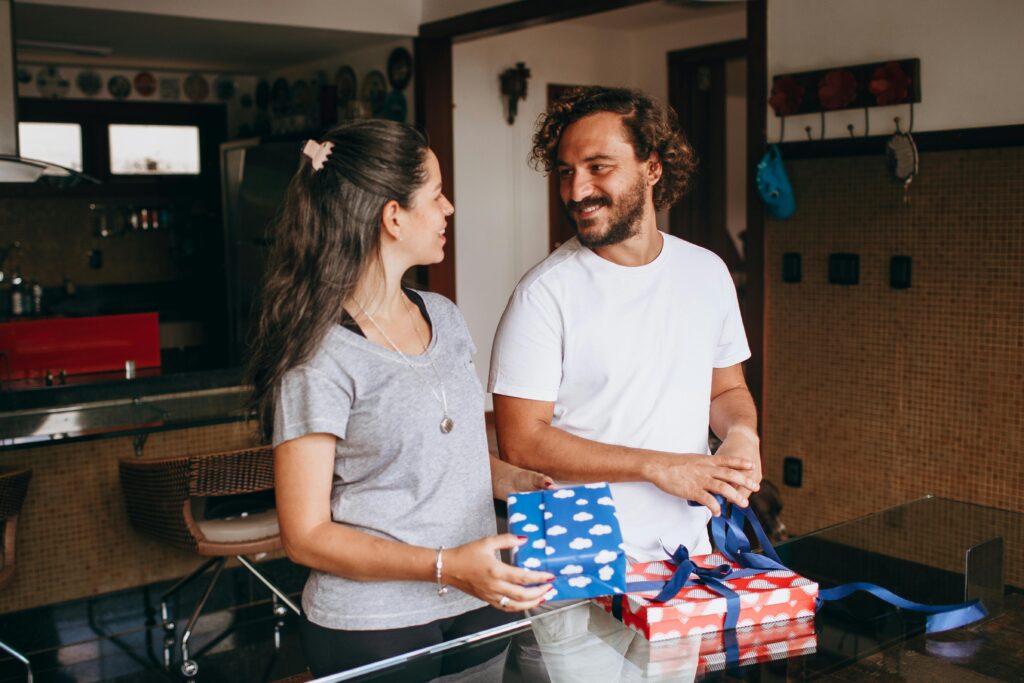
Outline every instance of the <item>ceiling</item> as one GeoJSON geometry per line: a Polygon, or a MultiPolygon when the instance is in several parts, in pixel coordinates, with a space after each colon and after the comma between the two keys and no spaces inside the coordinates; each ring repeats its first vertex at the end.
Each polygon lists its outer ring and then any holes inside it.
{"type": "Polygon", "coordinates": [[[356,32],[180,17],[141,13],[88,9],[35,4],[15,3],[15,30],[17,39],[75,44],[111,48],[113,53],[106,57],[87,57],[66,53],[46,53],[34,48],[18,50],[18,61],[51,60],[55,58],[62,62],[113,66],[181,66],[227,71],[261,72],[325,58],[342,52],[392,40],[397,36],[356,32]]]}
{"type": "Polygon", "coordinates": [[[573,20],[575,23],[604,29],[635,30],[662,26],[666,24],[745,11],[745,3],[741,1],[717,0],[662,0],[628,6],[623,8],[586,16],[573,20]]]}

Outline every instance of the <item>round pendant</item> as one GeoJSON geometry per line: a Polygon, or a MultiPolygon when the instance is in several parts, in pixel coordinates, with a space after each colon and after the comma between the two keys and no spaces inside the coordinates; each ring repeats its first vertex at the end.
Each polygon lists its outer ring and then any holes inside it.
{"type": "Polygon", "coordinates": [[[448,416],[446,414],[440,423],[440,428],[442,432],[446,434],[451,432],[454,426],[454,421],[448,416]]]}

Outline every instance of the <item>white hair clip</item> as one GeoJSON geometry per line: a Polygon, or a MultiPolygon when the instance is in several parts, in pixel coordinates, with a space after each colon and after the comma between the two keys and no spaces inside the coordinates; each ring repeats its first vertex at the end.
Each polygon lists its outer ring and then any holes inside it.
{"type": "Polygon", "coordinates": [[[314,171],[318,171],[322,169],[327,159],[330,155],[334,147],[334,143],[329,141],[318,143],[311,139],[307,140],[303,148],[303,153],[310,158],[314,171]]]}

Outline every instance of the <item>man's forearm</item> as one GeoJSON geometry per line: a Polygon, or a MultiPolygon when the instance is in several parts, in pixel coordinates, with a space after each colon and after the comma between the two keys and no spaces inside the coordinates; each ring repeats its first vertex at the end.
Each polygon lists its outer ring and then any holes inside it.
{"type": "MultiPolygon", "coordinates": [[[[649,468],[660,466],[661,459],[672,455],[656,451],[605,444],[579,437],[547,424],[539,424],[526,433],[518,432],[515,437],[502,438],[502,430],[499,425],[499,447],[503,457],[511,463],[524,468],[542,471],[552,477],[565,481],[583,482],[602,481],[617,482],[650,480],[649,468]]],[[[506,434],[511,434],[513,430],[504,430],[506,434]]]]}
{"type": "Polygon", "coordinates": [[[738,386],[725,391],[713,399],[710,406],[710,427],[720,439],[725,440],[731,431],[744,432],[757,439],[757,417],[755,405],[748,389],[744,386],[738,386]]]}

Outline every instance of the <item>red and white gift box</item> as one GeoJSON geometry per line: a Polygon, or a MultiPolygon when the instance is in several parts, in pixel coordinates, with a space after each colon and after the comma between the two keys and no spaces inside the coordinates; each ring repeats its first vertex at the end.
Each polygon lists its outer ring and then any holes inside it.
{"type": "MultiPolygon", "coordinates": [[[[653,642],[642,640],[630,645],[629,660],[640,669],[646,677],[662,677],[674,675],[681,679],[722,670],[728,664],[723,633],[717,632],[686,638],[653,642]]],[[[735,630],[735,636],[738,652],[737,665],[743,666],[811,654],[817,651],[817,639],[813,619],[807,618],[785,622],[778,622],[766,627],[752,627],[735,630]]]]}
{"type": "MultiPolygon", "coordinates": [[[[738,666],[781,660],[815,653],[817,649],[817,639],[813,617],[804,617],[787,622],[777,622],[765,627],[737,629],[735,633],[739,651],[738,666]]],[[[701,643],[698,673],[703,674],[725,669],[727,662],[722,633],[712,636],[705,635],[701,643]]]]}
{"type": "MultiPolygon", "coordinates": [[[[659,591],[629,592],[629,582],[665,581],[672,576],[676,566],[666,560],[630,565],[627,574],[627,595],[621,597],[621,619],[624,624],[644,635],[650,642],[716,632],[724,629],[727,605],[727,599],[704,585],[686,586],[674,597],[663,603],[653,601],[659,591]]],[[[767,626],[799,619],[813,619],[819,585],[789,570],[771,570],[749,577],[722,580],[723,584],[739,595],[741,607],[736,629],[767,626]]],[[[742,569],[717,553],[690,558],[699,567],[713,568],[725,563],[736,570],[742,569]]],[[[607,611],[613,613],[613,596],[595,599],[607,611]]]]}

